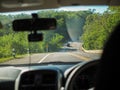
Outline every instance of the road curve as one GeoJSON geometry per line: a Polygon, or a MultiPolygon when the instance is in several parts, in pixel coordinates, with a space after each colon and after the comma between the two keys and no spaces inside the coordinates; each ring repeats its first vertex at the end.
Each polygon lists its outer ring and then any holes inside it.
{"type": "Polygon", "coordinates": [[[25,58],[11,60],[7,62],[1,63],[2,64],[23,64],[32,63],[36,63],[51,62],[73,62],[86,60],[90,60],[90,58],[78,55],[74,53],[70,52],[56,52],[54,53],[44,53],[32,54],[34,55],[23,57],[25,58]]]}

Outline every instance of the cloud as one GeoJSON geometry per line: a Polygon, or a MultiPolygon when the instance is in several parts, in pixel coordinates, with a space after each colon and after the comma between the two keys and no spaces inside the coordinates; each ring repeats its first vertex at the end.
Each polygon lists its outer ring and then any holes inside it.
{"type": "Polygon", "coordinates": [[[108,6],[71,6],[73,7],[70,6],[68,7],[62,7],[57,10],[70,11],[82,11],[91,9],[95,9],[96,11],[95,12],[103,13],[103,12],[107,10],[108,6]]]}

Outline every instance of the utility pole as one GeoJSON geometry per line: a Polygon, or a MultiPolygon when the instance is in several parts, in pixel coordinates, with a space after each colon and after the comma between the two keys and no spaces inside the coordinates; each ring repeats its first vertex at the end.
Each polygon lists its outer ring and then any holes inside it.
{"type": "Polygon", "coordinates": [[[46,44],[46,52],[50,51],[48,49],[48,44],[46,44]]]}
{"type": "Polygon", "coordinates": [[[12,50],[12,54],[15,59],[16,57],[16,55],[14,47],[12,50]]]}

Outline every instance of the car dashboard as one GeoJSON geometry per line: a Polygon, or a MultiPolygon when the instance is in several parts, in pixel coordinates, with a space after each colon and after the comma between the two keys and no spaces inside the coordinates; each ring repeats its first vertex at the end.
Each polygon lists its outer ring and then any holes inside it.
{"type": "Polygon", "coordinates": [[[0,90],[65,90],[79,90],[77,89],[81,90],[85,89],[86,90],[89,88],[94,87],[93,83],[95,78],[97,68],[99,61],[100,60],[92,60],[94,61],[89,61],[73,62],[61,63],[63,62],[53,63],[34,64],[18,65],[10,65],[0,66],[0,90]],[[74,80],[71,79],[75,78],[74,79],[74,80]],[[88,85],[89,84],[91,85],[88,85]],[[72,89],[69,89],[70,88],[72,89]]]}

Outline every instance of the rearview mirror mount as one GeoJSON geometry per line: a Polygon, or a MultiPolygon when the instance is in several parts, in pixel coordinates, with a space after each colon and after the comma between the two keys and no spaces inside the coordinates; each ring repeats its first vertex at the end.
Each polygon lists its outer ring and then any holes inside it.
{"type": "Polygon", "coordinates": [[[28,41],[31,42],[43,41],[43,34],[41,33],[39,34],[29,34],[28,37],[28,41]]]}

